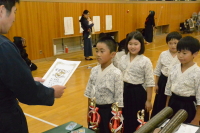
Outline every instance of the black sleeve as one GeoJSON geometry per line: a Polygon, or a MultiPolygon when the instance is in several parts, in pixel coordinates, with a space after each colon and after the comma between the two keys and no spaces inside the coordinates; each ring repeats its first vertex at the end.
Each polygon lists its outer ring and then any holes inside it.
{"type": "Polygon", "coordinates": [[[85,19],[81,21],[82,27],[85,27],[82,29],[86,30],[93,27],[94,24],[93,23],[89,25],[89,22],[85,19]]]}
{"type": "Polygon", "coordinates": [[[24,59],[28,57],[28,54],[27,54],[25,49],[21,49],[20,52],[22,58],[24,59]]]}
{"type": "Polygon", "coordinates": [[[13,92],[15,96],[20,102],[31,105],[53,105],[54,101],[54,90],[55,89],[46,87],[40,83],[39,82],[35,82],[31,74],[31,72],[29,68],[26,64],[21,57],[19,52],[12,42],[8,41],[1,43],[0,44],[0,79],[3,83],[6,88],[13,92]]]}
{"type": "Polygon", "coordinates": [[[155,19],[153,17],[152,22],[153,28],[155,25],[155,19]]]}

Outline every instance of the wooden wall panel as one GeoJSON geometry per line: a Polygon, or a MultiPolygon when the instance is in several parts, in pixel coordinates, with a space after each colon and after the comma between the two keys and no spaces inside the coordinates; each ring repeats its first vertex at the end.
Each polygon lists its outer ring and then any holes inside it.
{"type": "Polygon", "coordinates": [[[124,37],[125,37],[127,33],[134,31],[136,26],[137,20],[137,15],[136,15],[137,13],[136,8],[137,10],[136,4],[125,4],[124,9],[124,20],[120,22],[122,23],[120,24],[124,24],[124,33],[125,31],[124,37]],[[129,12],[126,11],[130,10],[129,11],[129,12]]]}
{"type": "Polygon", "coordinates": [[[182,21],[183,21],[188,18],[191,17],[191,16],[193,12],[197,12],[197,14],[200,10],[199,5],[200,4],[192,3],[188,6],[188,4],[183,4],[182,2],[181,7],[181,12],[183,15],[181,17],[182,21]]]}
{"type": "Polygon", "coordinates": [[[126,13],[125,4],[116,4],[118,5],[117,9],[118,13],[117,11],[115,22],[113,20],[113,24],[116,24],[118,29],[115,29],[119,31],[119,36],[118,34],[119,38],[119,41],[126,37],[126,33],[127,34],[125,30],[126,22],[127,22],[126,18],[127,17],[123,14],[126,13]],[[122,30],[119,30],[120,29],[122,30]]]}
{"type": "Polygon", "coordinates": [[[144,28],[145,24],[146,17],[148,16],[149,12],[149,10],[152,8],[147,7],[150,5],[148,4],[142,3],[138,3],[137,6],[137,8],[134,14],[135,14],[136,18],[135,17],[136,23],[136,27],[134,28],[144,28]]]}
{"type": "Polygon", "coordinates": [[[74,23],[74,35],[67,35],[70,36],[77,36],[82,34],[79,31],[79,21],[78,17],[82,15],[83,10],[88,9],[90,12],[90,16],[100,16],[101,24],[101,32],[105,32],[105,15],[112,15],[113,19],[113,27],[112,31],[119,31],[118,37],[119,41],[125,37],[127,33],[133,31],[137,28],[141,28],[144,27],[144,23],[147,16],[148,16],[149,10],[154,10],[156,13],[155,17],[155,21],[157,25],[161,25],[170,24],[170,31],[179,30],[179,23],[190,17],[193,12],[199,12],[200,7],[200,3],[196,2],[187,3],[179,2],[156,2],[146,2],[124,3],[78,3],[56,2],[28,2],[22,1],[17,7],[16,20],[11,29],[7,35],[12,41],[14,36],[21,36],[26,39],[27,47],[27,51],[31,59],[38,59],[53,56],[53,48],[52,39],[55,38],[68,37],[64,33],[64,17],[73,17],[74,23]],[[39,52],[41,49],[43,52],[41,55],[39,52]],[[127,9],[129,11],[127,14],[127,9]]]}
{"type": "Polygon", "coordinates": [[[175,30],[173,31],[178,30],[179,30],[179,24],[182,20],[181,19],[181,14],[182,16],[181,11],[181,4],[175,3],[177,4],[170,4],[168,5],[169,11],[169,17],[168,17],[170,21],[170,30],[175,30]]]}

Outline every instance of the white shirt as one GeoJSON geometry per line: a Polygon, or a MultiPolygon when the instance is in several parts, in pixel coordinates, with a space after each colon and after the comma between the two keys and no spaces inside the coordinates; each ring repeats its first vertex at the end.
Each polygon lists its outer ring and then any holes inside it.
{"type": "Polygon", "coordinates": [[[113,60],[113,65],[118,68],[118,65],[120,60],[123,55],[125,55],[125,50],[123,50],[121,51],[116,53],[116,54],[113,60]]]}
{"type": "Polygon", "coordinates": [[[180,63],[180,62],[177,57],[178,56],[173,57],[168,49],[167,51],[163,51],[160,55],[158,60],[157,63],[156,67],[154,71],[154,75],[159,76],[161,75],[161,71],[163,75],[167,77],[168,77],[169,70],[176,64],[180,63]]]}
{"type": "Polygon", "coordinates": [[[171,96],[173,91],[174,94],[185,97],[196,96],[197,104],[198,105],[200,105],[200,69],[198,65],[196,64],[195,64],[186,70],[182,73],[181,68],[181,63],[174,65],[169,74],[168,79],[165,90],[165,94],[171,96]]]}
{"type": "Polygon", "coordinates": [[[84,94],[86,97],[91,98],[95,97],[96,99],[96,103],[100,105],[107,104],[111,104],[115,102],[117,102],[119,103],[119,107],[123,107],[123,82],[122,75],[121,71],[112,64],[110,65],[102,71],[101,66],[101,65],[96,66],[93,68],[92,68],[89,80],[84,94]]]}
{"type": "Polygon", "coordinates": [[[146,87],[151,87],[155,86],[154,79],[152,63],[151,63],[150,59],[143,55],[137,55],[130,63],[130,54],[128,53],[127,55],[123,55],[120,60],[119,67],[123,74],[123,81],[128,82],[126,83],[137,84],[145,84],[146,87]]]}

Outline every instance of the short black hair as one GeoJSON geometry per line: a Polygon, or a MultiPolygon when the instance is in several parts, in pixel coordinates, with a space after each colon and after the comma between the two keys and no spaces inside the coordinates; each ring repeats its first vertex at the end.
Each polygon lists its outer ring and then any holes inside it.
{"type": "Polygon", "coordinates": [[[110,51],[110,54],[112,52],[116,52],[117,48],[117,44],[115,40],[111,37],[110,36],[106,36],[101,38],[96,42],[99,43],[105,43],[106,44],[110,51]]]}
{"type": "Polygon", "coordinates": [[[175,31],[174,32],[170,32],[166,37],[166,43],[167,43],[173,39],[175,39],[179,40],[183,37],[182,36],[179,32],[175,31]]]}
{"type": "Polygon", "coordinates": [[[102,31],[99,35],[99,39],[101,39],[103,37],[109,36],[105,33],[103,32],[102,31]]]}
{"type": "Polygon", "coordinates": [[[177,45],[177,51],[186,50],[192,51],[191,52],[193,55],[194,53],[199,51],[200,49],[200,45],[199,40],[191,36],[185,36],[187,37],[183,37],[182,40],[181,38],[177,45]]]}
{"type": "Polygon", "coordinates": [[[0,5],[4,5],[8,12],[9,14],[11,11],[12,7],[16,5],[16,3],[20,3],[20,0],[0,0],[0,5]]]}
{"type": "Polygon", "coordinates": [[[125,51],[126,55],[129,51],[128,48],[128,44],[131,39],[134,39],[139,41],[141,45],[141,48],[138,54],[140,55],[144,53],[145,50],[144,41],[143,35],[138,31],[134,31],[134,32],[129,33],[127,39],[126,37],[125,51]]]}

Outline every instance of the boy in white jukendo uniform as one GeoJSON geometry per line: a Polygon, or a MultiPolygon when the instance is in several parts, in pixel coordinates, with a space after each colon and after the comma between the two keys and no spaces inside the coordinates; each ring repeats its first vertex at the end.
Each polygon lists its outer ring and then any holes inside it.
{"type": "Polygon", "coordinates": [[[177,55],[180,62],[180,63],[174,66],[173,67],[170,71],[169,76],[168,74],[168,79],[165,90],[165,94],[167,95],[167,101],[166,105],[167,105],[173,109],[174,115],[179,109],[183,109],[186,110],[188,114],[188,118],[186,119],[185,123],[191,123],[192,121],[192,124],[199,125],[200,107],[200,69],[198,65],[193,61],[194,57],[196,57],[200,48],[200,45],[198,40],[190,36],[186,36],[179,41],[177,45],[177,49],[178,53],[177,55]]]}
{"type": "Polygon", "coordinates": [[[151,62],[150,59],[143,55],[144,51],[145,51],[144,40],[143,36],[140,32],[136,31],[136,32],[130,32],[127,38],[127,42],[125,48],[126,55],[122,56],[120,60],[119,67],[123,74],[124,88],[124,96],[123,94],[124,102],[124,107],[122,111],[122,113],[124,117],[124,133],[133,133],[140,124],[137,120],[137,112],[140,110],[145,109],[145,117],[144,119],[146,122],[149,118],[149,112],[152,108],[151,100],[152,96],[152,89],[155,85],[153,73],[153,67],[151,62]],[[145,84],[146,88],[143,87],[143,84],[145,84]]]}
{"type": "Polygon", "coordinates": [[[163,51],[160,55],[158,60],[157,63],[156,67],[154,71],[155,79],[155,94],[156,92],[154,103],[152,112],[151,117],[153,117],[154,116],[164,108],[165,108],[166,104],[166,100],[167,96],[164,94],[165,90],[165,87],[167,82],[168,72],[171,67],[176,64],[180,63],[177,57],[177,49],[176,49],[178,41],[182,38],[182,35],[180,33],[176,32],[170,32],[166,37],[166,42],[168,46],[169,49],[165,51],[163,51]]]}
{"type": "Polygon", "coordinates": [[[99,128],[100,133],[110,133],[110,131],[108,125],[110,120],[112,116],[111,111],[111,107],[112,103],[117,102],[119,103],[119,107],[123,107],[123,83],[122,74],[120,70],[114,66],[111,60],[114,58],[116,52],[117,46],[116,42],[110,37],[103,37],[97,42],[96,49],[97,61],[101,64],[92,68],[90,76],[84,95],[90,99],[91,98],[95,97],[96,99],[96,105],[99,109],[98,113],[99,112],[101,119],[100,123],[99,128]]]}

